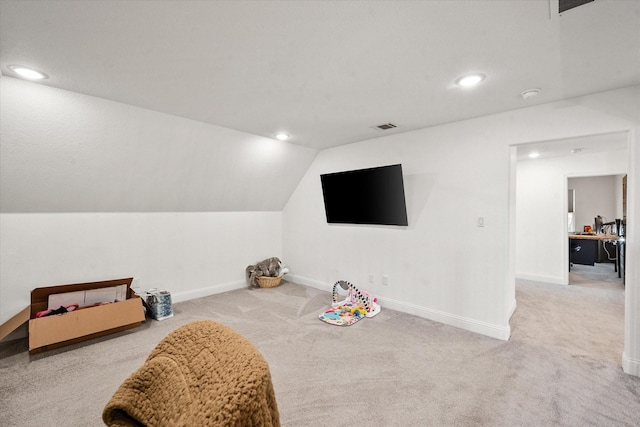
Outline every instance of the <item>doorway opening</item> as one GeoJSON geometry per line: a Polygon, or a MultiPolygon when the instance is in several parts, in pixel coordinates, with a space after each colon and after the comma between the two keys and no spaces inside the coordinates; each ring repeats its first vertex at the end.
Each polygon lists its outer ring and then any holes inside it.
{"type": "Polygon", "coordinates": [[[512,166],[513,182],[512,197],[513,245],[515,256],[513,263],[514,277],[547,283],[569,285],[569,197],[569,180],[575,178],[576,185],[584,182],[585,187],[573,188],[576,198],[573,208],[573,226],[575,232],[583,232],[585,224],[595,228],[595,217],[600,216],[608,222],[622,217],[622,186],[617,184],[628,171],[629,165],[628,131],[514,145],[512,166]],[[595,186],[596,177],[606,177],[611,186],[604,189],[595,186]],[[596,201],[600,199],[608,198],[606,212],[596,201]],[[591,182],[587,180],[581,181],[576,179],[591,177],[591,182]],[[537,157],[529,157],[534,152],[537,157]]]}
{"type": "MultiPolygon", "coordinates": [[[[629,169],[629,132],[612,133],[515,145],[511,147],[511,194],[512,198],[510,211],[512,259],[511,264],[515,300],[526,292],[548,293],[551,303],[556,293],[570,296],[572,314],[571,319],[580,318],[583,323],[593,325],[607,324],[610,329],[605,335],[607,342],[593,342],[580,349],[595,356],[615,360],[624,350],[625,286],[618,282],[613,265],[607,262],[603,267],[612,271],[584,270],[582,264],[569,272],[570,252],[569,232],[584,232],[584,225],[596,226],[596,217],[601,216],[603,224],[622,216],[617,207],[607,212],[598,207],[589,208],[582,217],[578,212],[585,209],[578,202],[583,191],[570,179],[610,176],[612,180],[622,179],[629,169]],[[588,309],[580,301],[601,301],[588,309]],[[599,347],[609,347],[610,352],[600,352],[599,347]],[[590,220],[582,219],[591,216],[590,210],[595,210],[590,220]],[[568,197],[572,188],[574,197],[568,197]],[[608,316],[605,323],[602,316],[608,316]]],[[[562,311],[549,316],[549,327],[561,330],[567,337],[573,333],[575,324],[570,321],[560,321],[567,313],[562,311]]],[[[592,185],[589,192],[597,197],[602,193],[592,185]]],[[[574,336],[576,346],[582,346],[580,337],[574,336]]]]}
{"type": "Polygon", "coordinates": [[[568,197],[567,230],[569,237],[569,267],[568,284],[605,288],[610,287],[624,289],[625,275],[625,239],[626,217],[626,174],[607,175],[568,176],[566,184],[568,197]]]}

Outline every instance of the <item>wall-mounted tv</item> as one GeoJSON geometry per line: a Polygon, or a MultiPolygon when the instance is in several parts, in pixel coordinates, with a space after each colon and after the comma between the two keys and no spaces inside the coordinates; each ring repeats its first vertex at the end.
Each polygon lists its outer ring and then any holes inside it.
{"type": "Polygon", "coordinates": [[[327,223],[408,226],[402,168],[400,164],[386,166],[326,174],[321,175],[321,179],[327,223]]]}

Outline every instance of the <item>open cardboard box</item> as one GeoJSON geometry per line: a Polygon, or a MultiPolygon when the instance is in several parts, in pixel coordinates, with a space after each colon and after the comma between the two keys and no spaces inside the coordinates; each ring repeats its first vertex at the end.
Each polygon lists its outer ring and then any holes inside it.
{"type": "Polygon", "coordinates": [[[134,293],[130,288],[133,278],[36,288],[31,293],[31,305],[26,308],[0,327],[0,339],[5,336],[28,320],[29,324],[29,353],[32,354],[72,344],[139,326],[145,317],[141,298],[134,293]],[[126,284],[126,300],[103,305],[81,308],[64,314],[35,318],[36,313],[47,309],[49,295],[71,292],[86,291],[117,286],[126,284]]]}

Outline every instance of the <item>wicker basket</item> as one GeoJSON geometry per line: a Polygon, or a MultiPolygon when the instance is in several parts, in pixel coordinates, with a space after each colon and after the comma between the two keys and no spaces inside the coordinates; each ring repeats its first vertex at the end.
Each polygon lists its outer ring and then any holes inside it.
{"type": "Polygon", "coordinates": [[[271,288],[276,287],[280,284],[282,277],[282,276],[273,277],[265,276],[260,276],[256,278],[260,288],[271,288]]]}

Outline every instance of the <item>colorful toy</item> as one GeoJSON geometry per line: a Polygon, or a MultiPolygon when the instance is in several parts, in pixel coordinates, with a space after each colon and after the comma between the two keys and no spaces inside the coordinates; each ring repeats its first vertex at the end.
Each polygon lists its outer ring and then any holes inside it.
{"type": "Polygon", "coordinates": [[[364,307],[366,311],[366,317],[373,317],[380,312],[380,307],[377,303],[377,298],[367,291],[361,291],[352,284],[346,281],[340,280],[334,284],[332,295],[332,305],[333,307],[341,305],[360,305],[364,307]],[[342,301],[338,301],[340,295],[339,288],[340,288],[347,292],[346,298],[342,301]]]}
{"type": "Polygon", "coordinates": [[[380,307],[377,303],[377,298],[368,292],[359,290],[349,282],[341,280],[335,283],[333,288],[332,303],[332,308],[320,314],[319,319],[327,323],[340,326],[349,326],[366,317],[373,317],[380,312],[380,307]],[[340,289],[346,292],[346,298],[339,302],[340,293],[340,289]]]}

